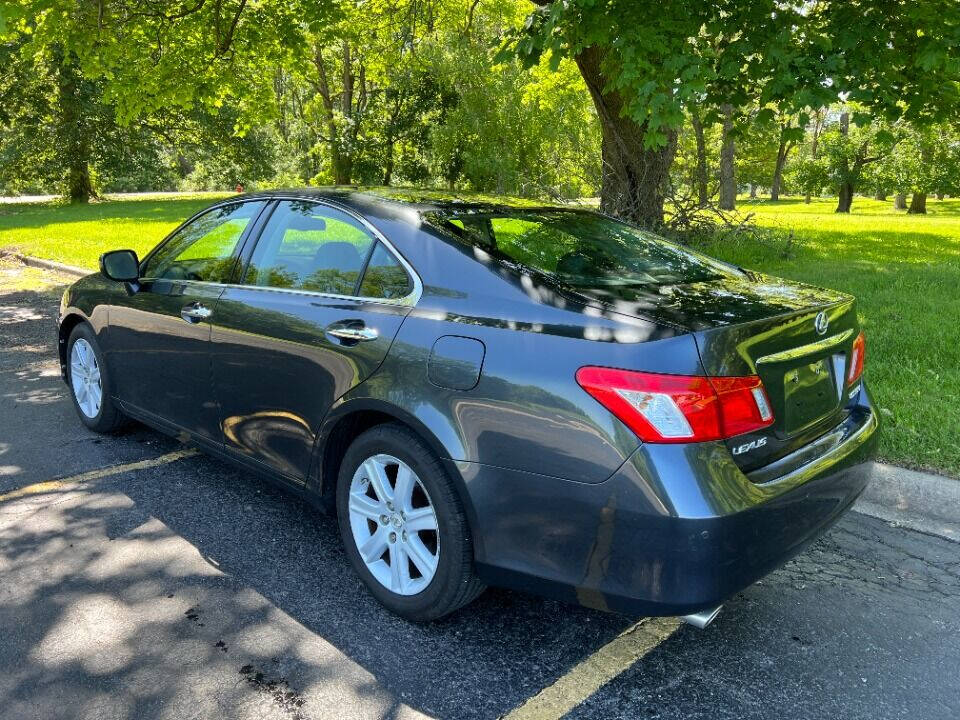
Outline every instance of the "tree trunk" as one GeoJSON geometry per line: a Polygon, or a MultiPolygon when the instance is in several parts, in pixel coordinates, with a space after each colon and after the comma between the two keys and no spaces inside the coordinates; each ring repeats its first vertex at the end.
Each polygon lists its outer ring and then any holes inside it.
{"type": "Polygon", "coordinates": [[[757,197],[757,188],[756,184],[752,183],[751,183],[749,187],[749,195],[752,199],[757,197]]]}
{"type": "Polygon", "coordinates": [[[601,210],[648,228],[654,229],[663,226],[664,201],[669,174],[676,150],[676,132],[668,132],[666,143],[661,147],[650,149],[644,147],[646,127],[623,115],[624,101],[619,92],[607,90],[607,81],[602,72],[603,50],[594,46],[584,50],[575,58],[596,107],[600,123],[602,144],[601,210]]]}
{"type": "Polygon", "coordinates": [[[880,189],[876,191],[875,195],[875,199],[879,201],[887,201],[887,194],[885,190],[880,189]]]}
{"type": "Polygon", "coordinates": [[[387,187],[391,185],[395,162],[394,157],[395,142],[391,139],[387,143],[385,167],[383,177],[383,185],[387,187]]]}
{"type": "Polygon", "coordinates": [[[851,209],[854,190],[852,183],[843,183],[839,190],[838,205],[835,211],[837,213],[849,213],[851,209]]]}
{"type": "Polygon", "coordinates": [[[736,187],[734,162],[735,158],[735,143],[732,136],[733,124],[733,107],[726,103],[722,108],[723,117],[722,141],[720,159],[720,191],[719,208],[732,211],[736,206],[736,187]]]}
{"type": "Polygon", "coordinates": [[[896,194],[894,200],[894,210],[907,210],[906,198],[906,194],[901,192],[896,194]]]}
{"type": "Polygon", "coordinates": [[[937,200],[941,200],[945,199],[945,193],[941,191],[940,191],[936,193],[936,198],[937,200]]]}
{"type": "Polygon", "coordinates": [[[926,206],[927,192],[914,192],[912,195],[911,202],[908,210],[908,214],[926,214],[926,206]]]}
{"type": "Polygon", "coordinates": [[[770,197],[771,201],[778,201],[782,180],[783,170],[786,157],[787,156],[778,154],[771,186],[770,197]]]}
{"type": "MultiPolygon", "coordinates": [[[[817,159],[818,155],[818,150],[819,138],[825,118],[825,114],[818,110],[815,115],[815,117],[811,147],[811,159],[817,159]]],[[[811,204],[811,194],[808,190],[805,194],[804,200],[805,204],[811,204]]]]}
{"type": "MultiPolygon", "coordinates": [[[[853,195],[855,189],[853,184],[849,179],[852,175],[847,158],[844,156],[841,161],[841,169],[840,176],[846,179],[842,179],[839,189],[838,204],[835,213],[849,213],[852,205],[853,195]]],[[[839,132],[846,137],[849,133],[849,112],[844,112],[840,114],[839,123],[839,132]]]]}
{"type": "Polygon", "coordinates": [[[770,199],[773,201],[778,201],[782,183],[783,173],[786,161],[793,146],[793,141],[787,141],[783,134],[790,129],[790,120],[782,127],[771,187],[770,199]]]}
{"type": "Polygon", "coordinates": [[[57,154],[66,171],[66,184],[67,194],[71,203],[86,203],[96,195],[90,174],[92,129],[84,111],[92,102],[93,89],[90,83],[84,79],[69,58],[58,52],[58,103],[59,113],[57,133],[58,141],[57,154]]]}
{"type": "Polygon", "coordinates": [[[696,150],[697,154],[696,161],[695,180],[696,190],[699,206],[705,206],[708,202],[708,183],[706,153],[706,149],[703,126],[697,110],[691,110],[691,120],[694,131],[696,142],[696,150]]]}
{"type": "Polygon", "coordinates": [[[349,153],[343,153],[335,144],[331,149],[331,163],[334,174],[334,185],[347,185],[351,184],[353,159],[349,153]]]}

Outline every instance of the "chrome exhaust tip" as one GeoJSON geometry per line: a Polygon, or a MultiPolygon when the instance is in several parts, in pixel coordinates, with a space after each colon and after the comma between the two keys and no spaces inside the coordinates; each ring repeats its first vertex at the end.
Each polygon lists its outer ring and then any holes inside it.
{"type": "Polygon", "coordinates": [[[683,621],[700,629],[706,628],[716,617],[722,609],[722,604],[713,609],[703,611],[681,617],[683,621]]]}

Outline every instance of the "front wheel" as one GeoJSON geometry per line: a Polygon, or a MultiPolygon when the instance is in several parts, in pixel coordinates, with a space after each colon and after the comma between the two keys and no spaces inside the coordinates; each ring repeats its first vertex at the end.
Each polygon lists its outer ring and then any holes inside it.
{"type": "Polygon", "coordinates": [[[87,427],[96,432],[105,433],[114,432],[125,424],[125,417],[114,404],[109,392],[110,386],[102,355],[92,329],[85,323],[76,326],[70,334],[67,347],[68,369],[68,380],[74,405],[81,420],[87,427]]]}
{"type": "Polygon", "coordinates": [[[342,463],[337,488],[337,507],[342,539],[350,561],[372,594],[391,611],[414,622],[434,620],[450,613],[473,600],[484,588],[473,572],[472,543],[464,511],[455,490],[440,461],[418,437],[402,425],[386,424],[371,429],[360,435],[349,448],[342,463]]]}

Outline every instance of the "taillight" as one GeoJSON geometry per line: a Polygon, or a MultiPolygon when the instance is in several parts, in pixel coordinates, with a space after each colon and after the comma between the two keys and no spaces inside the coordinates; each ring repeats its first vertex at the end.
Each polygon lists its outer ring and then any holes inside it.
{"type": "Polygon", "coordinates": [[[852,347],[847,381],[848,385],[859,379],[863,372],[865,356],[865,336],[862,331],[855,340],[852,347]]]}
{"type": "Polygon", "coordinates": [[[639,372],[588,366],[579,369],[576,375],[577,383],[646,442],[662,443],[698,442],[722,439],[761,429],[773,423],[773,412],[759,376],[735,377],[686,376],[639,372]]]}

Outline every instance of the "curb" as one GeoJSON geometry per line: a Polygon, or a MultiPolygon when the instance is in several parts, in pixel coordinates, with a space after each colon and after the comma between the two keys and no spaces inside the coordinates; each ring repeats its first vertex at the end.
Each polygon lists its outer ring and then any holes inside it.
{"type": "Polygon", "coordinates": [[[854,506],[855,511],[927,533],[936,535],[960,542],[960,480],[929,473],[919,472],[881,463],[873,463],[870,483],[854,506]]]}
{"type": "Polygon", "coordinates": [[[14,252],[8,254],[8,257],[12,257],[28,266],[49,270],[76,277],[83,277],[91,274],[96,271],[40,258],[35,258],[14,252]]]}

